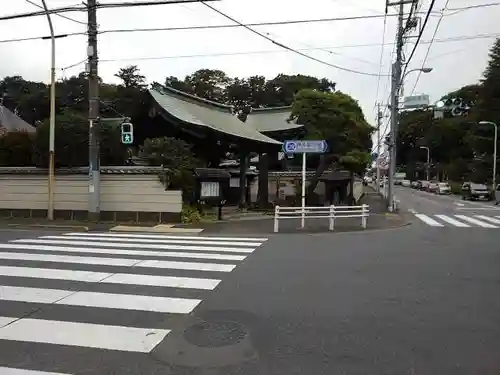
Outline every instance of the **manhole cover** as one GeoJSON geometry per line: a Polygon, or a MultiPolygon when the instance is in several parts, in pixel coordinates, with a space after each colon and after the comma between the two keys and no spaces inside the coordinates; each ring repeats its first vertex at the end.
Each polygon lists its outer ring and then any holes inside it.
{"type": "Polygon", "coordinates": [[[237,344],[239,342],[245,338],[246,334],[246,330],[239,323],[233,322],[220,322],[205,322],[193,325],[184,332],[184,337],[186,341],[193,345],[201,347],[219,347],[237,344]]]}

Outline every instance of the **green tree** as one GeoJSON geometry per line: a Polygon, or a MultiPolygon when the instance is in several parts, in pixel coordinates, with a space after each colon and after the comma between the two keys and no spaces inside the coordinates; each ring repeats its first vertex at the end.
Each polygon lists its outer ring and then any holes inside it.
{"type": "MultiPolygon", "coordinates": [[[[56,116],[55,141],[55,163],[56,167],[77,167],[88,166],[88,121],[86,117],[79,113],[69,111],[65,111],[63,114],[56,116]]],[[[118,124],[105,123],[101,123],[101,141],[100,145],[101,165],[105,166],[116,165],[123,165],[126,157],[126,151],[125,146],[120,143],[120,132],[118,124]]],[[[34,162],[38,167],[48,167],[48,156],[49,124],[47,120],[39,126],[38,125],[35,143],[34,162]]]]}
{"type": "Polygon", "coordinates": [[[34,135],[29,133],[19,131],[21,132],[10,132],[0,135],[0,166],[6,167],[10,167],[17,166],[15,167],[31,166],[32,164],[34,141],[34,135]]]}
{"type": "Polygon", "coordinates": [[[184,81],[191,88],[189,91],[195,95],[206,99],[221,103],[227,103],[226,89],[231,82],[231,80],[222,70],[201,69],[186,77],[184,81]]]}
{"type": "Polygon", "coordinates": [[[304,125],[308,139],[323,139],[327,141],[329,146],[329,153],[321,156],[318,165],[315,176],[308,188],[308,195],[312,194],[322,173],[329,168],[335,168],[342,165],[353,172],[358,173],[368,166],[369,160],[368,156],[372,146],[371,135],[374,130],[366,121],[359,105],[352,97],[341,92],[322,92],[308,89],[300,91],[295,98],[292,108],[292,118],[296,118],[300,124],[304,125]]]}
{"type": "Polygon", "coordinates": [[[161,138],[146,139],[142,147],[141,154],[152,166],[162,166],[170,170],[168,187],[172,189],[182,189],[185,195],[185,199],[189,200],[192,195],[195,181],[193,172],[196,167],[200,165],[200,163],[193,153],[189,144],[182,140],[170,137],[163,137],[161,138]]]}
{"type": "Polygon", "coordinates": [[[122,80],[124,87],[129,88],[143,88],[145,85],[145,76],[141,75],[137,66],[138,65],[131,65],[124,68],[121,68],[115,76],[122,80]]]}
{"type": "Polygon", "coordinates": [[[299,75],[290,75],[280,74],[266,83],[266,87],[267,97],[266,95],[267,106],[273,107],[280,106],[287,106],[292,105],[295,95],[302,90],[309,89],[329,93],[334,92],[336,87],[335,83],[325,78],[319,79],[315,77],[298,74],[299,75]]]}
{"type": "Polygon", "coordinates": [[[490,50],[488,63],[483,75],[482,84],[482,89],[480,95],[479,107],[482,118],[489,121],[500,122],[500,116],[500,37],[493,45],[490,50]]]}

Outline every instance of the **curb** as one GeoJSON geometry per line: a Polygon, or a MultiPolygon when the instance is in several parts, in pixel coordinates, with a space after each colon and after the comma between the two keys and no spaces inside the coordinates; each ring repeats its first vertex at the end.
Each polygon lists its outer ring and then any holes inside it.
{"type": "Polygon", "coordinates": [[[8,227],[14,227],[24,229],[24,228],[31,229],[50,229],[69,230],[84,231],[88,232],[89,231],[89,227],[88,226],[78,225],[68,225],[46,224],[7,224],[8,227]]]}
{"type": "Polygon", "coordinates": [[[160,233],[179,233],[177,234],[186,233],[199,233],[204,230],[200,228],[177,228],[172,225],[157,225],[153,227],[128,226],[123,225],[119,225],[109,229],[110,232],[137,232],[160,233]]]}

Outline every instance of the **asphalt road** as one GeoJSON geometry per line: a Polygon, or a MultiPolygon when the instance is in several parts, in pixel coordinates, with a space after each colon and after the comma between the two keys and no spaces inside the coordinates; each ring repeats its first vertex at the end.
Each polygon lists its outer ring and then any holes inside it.
{"type": "Polygon", "coordinates": [[[178,250],[164,247],[172,238],[148,243],[137,237],[103,239],[85,237],[76,244],[61,244],[57,238],[39,238],[45,233],[25,232],[26,241],[9,242],[11,238],[0,232],[0,245],[32,245],[25,249],[13,247],[0,249],[0,317],[28,318],[10,324],[9,332],[0,327],[0,374],[33,375],[27,372],[7,372],[3,367],[78,375],[125,374],[227,375],[436,374],[500,374],[500,302],[498,265],[500,261],[500,232],[474,227],[466,231],[455,230],[452,236],[443,236],[441,231],[417,225],[403,228],[383,231],[308,235],[294,234],[271,236],[259,245],[240,245],[240,252],[227,250],[237,241],[252,242],[248,239],[226,239],[226,245],[203,253],[246,256],[240,260],[169,259],[169,260],[237,265],[231,272],[169,269],[117,266],[110,259],[167,259],[159,255],[139,255],[137,251],[200,253],[201,242],[222,240],[189,239],[189,244],[177,244],[178,250]],[[5,286],[30,287],[70,291],[197,299],[203,300],[189,312],[176,313],[157,310],[179,308],[179,303],[161,304],[148,301],[126,310],[127,300],[121,300],[122,309],[102,307],[117,301],[73,294],[67,304],[47,301],[43,303],[26,302],[35,295],[22,290],[5,294],[5,286]],[[144,275],[196,278],[206,286],[209,278],[222,280],[213,290],[145,284],[144,275]],[[135,275],[135,285],[120,283],[119,279],[96,283],[72,279],[76,270],[111,273],[111,280],[119,273],[135,275]],[[9,259],[4,253],[74,255],[77,250],[85,258],[69,264],[70,257],[57,262],[9,259]],[[53,280],[45,274],[6,276],[6,267],[67,270],[65,279],[53,280]],[[60,323],[71,321],[102,326],[77,326],[94,329],[86,332],[60,323]],[[143,337],[131,331],[110,329],[110,325],[145,330],[143,337]],[[106,265],[89,264],[90,258],[108,257],[106,265]],[[37,320],[57,321],[51,330],[37,320]],[[172,330],[162,340],[156,336],[164,329],[172,330]],[[134,255],[124,255],[124,251],[135,251],[134,255]],[[111,248],[121,253],[109,254],[111,248]],[[51,250],[40,246],[60,247],[51,250]],[[74,345],[62,345],[70,340],[74,345]]]}
{"type": "Polygon", "coordinates": [[[465,228],[472,227],[481,227],[489,229],[500,229],[500,206],[495,206],[493,202],[481,201],[463,201],[460,196],[450,195],[438,195],[405,187],[397,186],[395,190],[395,196],[400,202],[402,211],[413,215],[415,224],[420,225],[428,225],[440,228],[445,227],[465,228]]]}

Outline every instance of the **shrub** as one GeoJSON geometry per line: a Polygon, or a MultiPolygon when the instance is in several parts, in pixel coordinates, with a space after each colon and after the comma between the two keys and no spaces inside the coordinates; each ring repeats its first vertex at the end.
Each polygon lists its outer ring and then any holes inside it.
{"type": "Polygon", "coordinates": [[[201,214],[200,213],[196,207],[190,206],[183,206],[183,208],[181,214],[181,219],[182,223],[189,224],[196,224],[200,222],[202,218],[201,214]]]}
{"type": "Polygon", "coordinates": [[[34,140],[35,136],[27,132],[21,131],[15,131],[6,133],[0,137],[0,166],[7,166],[16,167],[29,166],[33,165],[34,140]]]}

